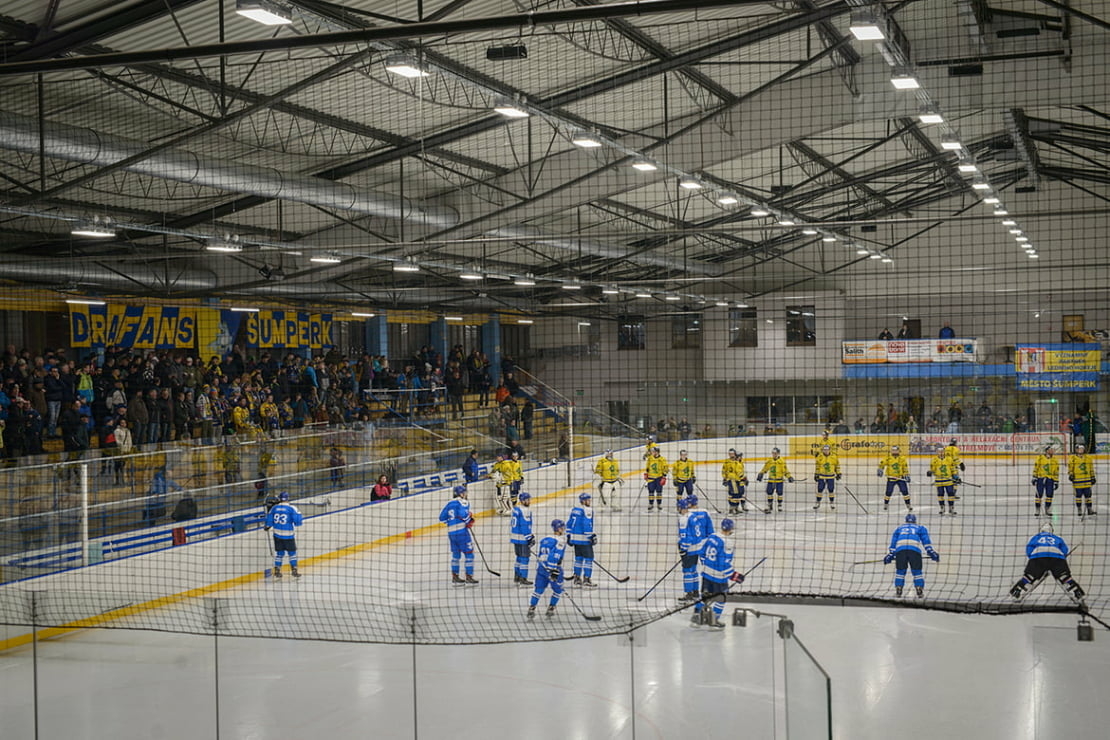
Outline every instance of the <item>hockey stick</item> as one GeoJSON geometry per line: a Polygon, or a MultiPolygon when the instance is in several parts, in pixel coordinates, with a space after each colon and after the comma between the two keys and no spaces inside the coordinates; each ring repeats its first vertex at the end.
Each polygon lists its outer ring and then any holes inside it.
{"type": "Polygon", "coordinates": [[[670,567],[662,577],[646,592],[641,596],[637,598],[637,601],[641,601],[649,595],[682,563],[682,560],[680,559],[670,567]]]}
{"type": "Polygon", "coordinates": [[[722,510],[719,508],[717,506],[709,496],[699,484],[695,481],[694,485],[714,510],[717,514],[723,514],[722,510]]]}
{"type": "Polygon", "coordinates": [[[614,580],[619,583],[624,583],[630,580],[630,576],[626,576],[622,578],[617,577],[607,569],[594,559],[593,564],[595,566],[614,580]]]}
{"type": "Polygon", "coordinates": [[[844,487],[845,491],[850,495],[857,504],[864,512],[864,513],[869,515],[869,512],[852,491],[845,483],[844,487]]]}
{"type": "Polygon", "coordinates": [[[635,510],[636,506],[646,487],[646,479],[641,485],[636,497],[635,498],[632,505],[632,510],[635,510]]]}
{"type": "Polygon", "coordinates": [[[859,565],[870,564],[876,564],[884,562],[884,558],[879,558],[881,559],[877,559],[853,562],[849,567],[849,569],[859,565]]]}
{"type": "Polygon", "coordinates": [[[306,506],[323,507],[330,507],[331,503],[330,498],[326,498],[320,502],[312,502],[306,501],[298,502],[298,505],[306,506]]]}
{"type": "Polygon", "coordinates": [[[960,479],[958,483],[955,483],[955,485],[965,485],[970,486],[976,488],[982,488],[983,486],[979,484],[972,483],[962,479],[960,479]]]}
{"type": "Polygon", "coordinates": [[[799,478],[795,478],[792,480],[786,482],[796,483],[801,482],[806,482],[809,480],[808,477],[803,477],[799,478]]]}
{"type": "Polygon", "coordinates": [[[269,532],[263,528],[262,530],[267,543],[270,556],[270,566],[264,570],[264,577],[269,579],[273,574],[273,567],[272,563],[275,557],[275,553],[273,540],[269,532]]]}
{"type": "Polygon", "coordinates": [[[602,481],[597,484],[597,488],[600,500],[603,505],[608,506],[608,502],[604,495],[604,481],[602,481]]]}
{"type": "Polygon", "coordinates": [[[575,602],[568,589],[564,589],[563,594],[566,598],[584,619],[588,621],[596,622],[601,620],[601,616],[597,615],[591,616],[586,614],[580,606],[575,602]]]}
{"type": "Polygon", "coordinates": [[[472,540],[481,558],[485,570],[495,577],[501,577],[500,573],[495,571],[490,568],[482,550],[472,530],[470,530],[472,540]]]}

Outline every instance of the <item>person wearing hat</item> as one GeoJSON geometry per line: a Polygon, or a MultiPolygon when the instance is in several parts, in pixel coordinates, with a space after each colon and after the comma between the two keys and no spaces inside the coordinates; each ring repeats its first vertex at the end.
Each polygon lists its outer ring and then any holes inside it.
{"type": "Polygon", "coordinates": [[[1032,537],[1026,545],[1026,554],[1028,559],[1023,576],[1010,590],[1010,595],[1015,599],[1019,600],[1028,592],[1035,588],[1046,574],[1051,573],[1071,597],[1082,604],[1086,593],[1072,577],[1067,562],[1069,551],[1068,545],[1061,536],[1054,534],[1052,523],[1047,521],[1040,528],[1040,532],[1032,537]]]}
{"type": "Polygon", "coordinates": [[[265,531],[273,530],[274,550],[274,564],[273,575],[275,579],[280,579],[282,575],[281,570],[284,556],[288,555],[291,568],[291,573],[294,578],[299,578],[297,549],[295,537],[296,528],[303,524],[303,515],[295,506],[289,503],[289,493],[283,490],[278,497],[279,503],[271,508],[267,513],[264,526],[265,531]]]}

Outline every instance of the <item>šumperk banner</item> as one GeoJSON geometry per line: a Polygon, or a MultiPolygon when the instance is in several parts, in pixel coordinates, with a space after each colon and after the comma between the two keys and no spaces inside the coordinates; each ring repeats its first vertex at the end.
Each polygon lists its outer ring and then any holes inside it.
{"type": "Polygon", "coordinates": [[[1046,344],[1020,344],[1015,346],[1014,359],[1018,390],[1065,391],[1090,391],[1099,389],[1100,345],[1096,343],[1050,343],[1046,344]]]}
{"type": "Polygon", "coordinates": [[[975,362],[977,350],[977,339],[920,339],[918,340],[893,340],[847,341],[842,342],[842,364],[924,363],[975,362]]]}
{"type": "Polygon", "coordinates": [[[121,347],[139,349],[196,349],[203,356],[212,355],[219,356],[237,342],[249,348],[305,349],[325,349],[333,346],[333,318],[330,314],[275,310],[248,312],[199,307],[139,306],[127,305],[74,305],[70,307],[71,346],[92,348],[121,347]]]}

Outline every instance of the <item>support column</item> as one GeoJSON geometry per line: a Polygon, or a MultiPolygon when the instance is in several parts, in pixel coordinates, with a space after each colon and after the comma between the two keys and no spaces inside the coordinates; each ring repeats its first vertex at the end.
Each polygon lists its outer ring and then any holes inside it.
{"type": "Polygon", "coordinates": [[[367,318],[364,322],[364,344],[366,348],[366,353],[372,355],[383,355],[388,357],[388,340],[387,317],[383,313],[367,318]]]}
{"type": "Polygon", "coordinates": [[[501,382],[501,331],[499,315],[493,314],[481,328],[481,334],[482,350],[490,363],[489,373],[491,378],[493,387],[499,386],[501,382]]]}
{"type": "Polygon", "coordinates": [[[440,317],[433,320],[429,327],[429,343],[433,351],[438,354],[441,359],[441,367],[445,368],[448,348],[448,338],[447,323],[445,318],[440,317]]]}

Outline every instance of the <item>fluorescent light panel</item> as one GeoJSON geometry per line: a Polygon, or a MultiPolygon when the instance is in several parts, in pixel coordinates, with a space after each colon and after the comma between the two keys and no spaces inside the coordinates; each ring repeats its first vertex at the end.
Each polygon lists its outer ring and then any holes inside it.
{"type": "Polygon", "coordinates": [[[273,3],[262,0],[237,0],[236,7],[236,13],[264,25],[283,25],[292,23],[292,14],[283,8],[273,3]]]}
{"type": "Polygon", "coordinates": [[[92,299],[66,299],[65,301],[67,304],[84,305],[98,306],[107,304],[105,301],[92,299]]]}

